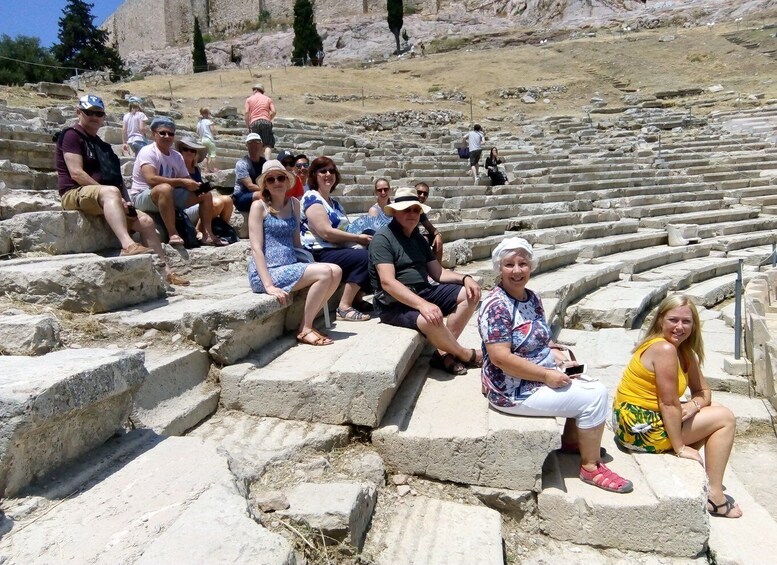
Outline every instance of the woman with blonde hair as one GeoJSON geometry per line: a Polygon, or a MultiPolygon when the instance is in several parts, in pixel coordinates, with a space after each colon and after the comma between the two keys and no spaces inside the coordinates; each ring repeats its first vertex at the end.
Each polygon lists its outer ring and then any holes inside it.
{"type": "Polygon", "coordinates": [[[635,349],[616,392],[614,404],[613,423],[618,443],[630,450],[653,453],[674,452],[677,457],[695,460],[704,466],[709,482],[707,508],[709,515],[736,518],[742,516],[742,511],[731,496],[724,494],[722,480],[732,447],[736,424],[734,415],[728,408],[712,403],[710,390],[700,368],[704,360],[704,348],[698,311],[690,298],[684,295],[670,295],[662,301],[645,336],[635,349]],[[690,389],[691,396],[688,402],[680,402],[686,388],[690,389]],[[704,459],[699,452],[704,447],[704,459]]]}
{"type": "Polygon", "coordinates": [[[128,99],[129,105],[129,111],[124,115],[122,128],[123,148],[123,153],[127,153],[131,147],[133,152],[136,156],[141,148],[150,143],[145,136],[147,129],[146,122],[148,122],[148,118],[142,111],[140,98],[133,96],[128,99]]]}
{"type": "Polygon", "coordinates": [[[317,346],[326,346],[334,343],[330,337],[316,330],[313,326],[315,318],[338,287],[343,273],[339,266],[328,263],[314,263],[298,262],[294,248],[300,246],[300,202],[295,198],[287,198],[286,193],[294,179],[278,160],[270,160],[263,165],[262,174],[256,181],[262,192],[262,199],[254,201],[251,206],[248,219],[251,256],[249,263],[249,281],[253,292],[272,295],[282,304],[286,304],[291,291],[309,288],[297,337],[299,343],[317,346]]]}
{"type": "Polygon", "coordinates": [[[196,129],[199,138],[199,142],[207,148],[207,152],[205,160],[205,167],[208,172],[218,172],[213,163],[216,156],[216,147],[215,142],[216,128],[209,109],[206,107],[200,108],[200,117],[196,129]]]}

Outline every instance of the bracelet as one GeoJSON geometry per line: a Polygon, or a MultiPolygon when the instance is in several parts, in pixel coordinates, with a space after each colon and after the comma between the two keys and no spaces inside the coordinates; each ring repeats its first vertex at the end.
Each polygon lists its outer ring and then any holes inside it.
{"type": "Polygon", "coordinates": [[[462,277],[461,284],[463,285],[466,278],[474,278],[471,275],[467,274],[466,274],[462,277]]]}
{"type": "Polygon", "coordinates": [[[693,404],[696,406],[697,412],[698,413],[701,409],[701,407],[698,402],[694,399],[692,399],[693,404]]]}

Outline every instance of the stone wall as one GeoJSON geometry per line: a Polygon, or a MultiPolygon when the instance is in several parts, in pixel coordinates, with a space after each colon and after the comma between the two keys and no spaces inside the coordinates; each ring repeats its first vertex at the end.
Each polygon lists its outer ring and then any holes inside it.
{"type": "MultiPolygon", "coordinates": [[[[125,56],[132,52],[161,49],[165,47],[187,45],[191,43],[195,15],[199,18],[202,33],[211,33],[217,36],[238,34],[255,26],[261,11],[268,10],[272,21],[289,24],[293,22],[293,2],[289,0],[163,0],[125,0],[102,26],[118,44],[120,55],[125,56]]],[[[316,0],[316,22],[323,22],[331,18],[356,17],[363,14],[364,1],[354,0],[316,0]]],[[[440,0],[407,0],[404,5],[407,12],[436,13],[440,0]]],[[[368,14],[386,14],[386,0],[366,0],[368,14]]]]}
{"type": "Polygon", "coordinates": [[[774,323],[777,318],[777,309],[772,299],[774,291],[777,286],[777,270],[773,269],[756,277],[748,283],[745,289],[744,297],[745,353],[752,363],[753,375],[753,383],[756,393],[766,398],[777,409],[776,387],[777,383],[777,334],[774,330],[774,323]]]}

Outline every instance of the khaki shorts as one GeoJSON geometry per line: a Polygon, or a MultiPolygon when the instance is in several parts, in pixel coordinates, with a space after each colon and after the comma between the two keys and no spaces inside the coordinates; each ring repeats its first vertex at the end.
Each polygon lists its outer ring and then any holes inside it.
{"type": "Polygon", "coordinates": [[[100,204],[99,197],[102,185],[86,185],[88,186],[76,187],[65,192],[61,197],[61,204],[64,210],[77,210],[89,215],[94,215],[96,216],[103,215],[103,210],[100,204]]]}

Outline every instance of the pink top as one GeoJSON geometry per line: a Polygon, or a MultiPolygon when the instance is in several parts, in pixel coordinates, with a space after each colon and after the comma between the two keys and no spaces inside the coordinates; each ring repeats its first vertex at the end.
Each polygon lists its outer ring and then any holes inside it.
{"type": "Polygon", "coordinates": [[[245,100],[245,111],[248,126],[258,120],[272,121],[273,102],[269,97],[258,91],[257,91],[245,100]]]}

